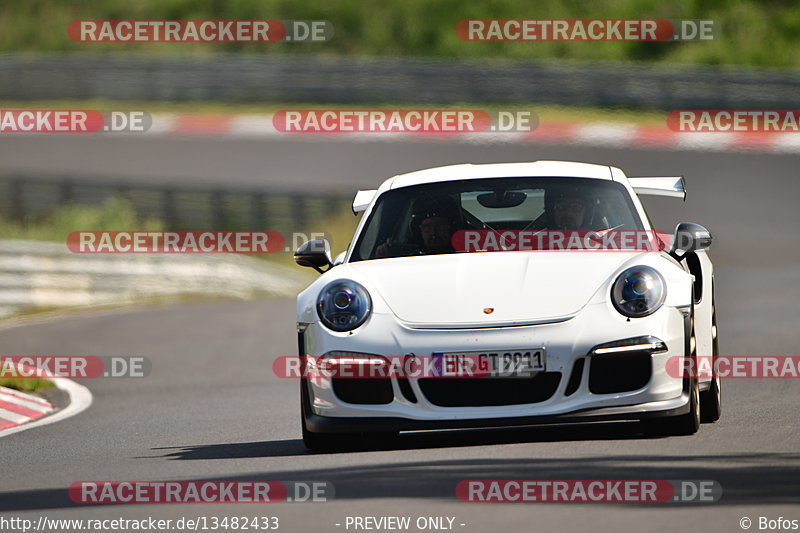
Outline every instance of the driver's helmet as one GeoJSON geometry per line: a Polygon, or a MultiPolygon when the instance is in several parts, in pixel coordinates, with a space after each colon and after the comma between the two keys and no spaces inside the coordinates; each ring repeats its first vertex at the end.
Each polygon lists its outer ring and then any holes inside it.
{"type": "Polygon", "coordinates": [[[430,198],[425,198],[417,200],[413,207],[410,222],[410,227],[412,234],[419,243],[421,239],[420,230],[420,224],[425,220],[429,218],[443,217],[449,221],[452,231],[456,231],[460,227],[461,223],[460,209],[454,200],[448,196],[437,196],[430,198]]]}
{"type": "Polygon", "coordinates": [[[555,228],[555,214],[556,204],[560,201],[576,200],[582,202],[584,206],[583,219],[580,229],[592,229],[593,218],[598,199],[592,194],[593,188],[585,186],[575,185],[560,184],[555,186],[548,188],[545,195],[545,211],[547,215],[547,223],[549,228],[555,228]]]}

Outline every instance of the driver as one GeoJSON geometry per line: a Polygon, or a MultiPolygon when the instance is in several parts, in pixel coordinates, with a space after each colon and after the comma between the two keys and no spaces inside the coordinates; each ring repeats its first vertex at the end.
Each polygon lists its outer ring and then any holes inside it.
{"type": "Polygon", "coordinates": [[[575,187],[554,190],[549,203],[549,209],[550,229],[554,230],[571,231],[585,229],[590,225],[592,202],[585,192],[575,187]]]}
{"type": "Polygon", "coordinates": [[[412,242],[404,246],[397,243],[391,237],[377,247],[375,255],[379,257],[404,256],[410,255],[452,253],[454,250],[451,243],[452,235],[458,227],[460,218],[459,213],[460,209],[450,197],[442,196],[419,200],[415,203],[409,224],[412,242]]]}
{"type": "Polygon", "coordinates": [[[579,196],[567,196],[560,197],[554,204],[554,212],[553,216],[556,230],[577,230],[583,226],[586,208],[586,203],[584,199],[579,196]]]}

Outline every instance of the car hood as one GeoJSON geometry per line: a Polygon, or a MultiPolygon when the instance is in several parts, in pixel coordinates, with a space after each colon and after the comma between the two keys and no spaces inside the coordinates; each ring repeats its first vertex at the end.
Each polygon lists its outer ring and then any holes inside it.
{"type": "Polygon", "coordinates": [[[551,322],[568,319],[585,306],[600,287],[637,253],[557,252],[496,252],[492,253],[472,253],[389,259],[357,262],[347,265],[377,291],[397,318],[411,327],[490,327],[494,325],[519,325],[551,322]]]}

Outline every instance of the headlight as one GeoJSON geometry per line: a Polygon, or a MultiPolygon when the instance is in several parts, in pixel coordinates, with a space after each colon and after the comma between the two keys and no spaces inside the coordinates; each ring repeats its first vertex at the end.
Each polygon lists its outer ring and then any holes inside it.
{"type": "Polygon", "coordinates": [[[612,288],[611,295],[612,301],[617,311],[626,316],[634,318],[647,316],[655,312],[664,302],[666,295],[665,283],[661,275],[654,268],[647,266],[637,266],[626,269],[618,276],[612,288]]]}
{"type": "Polygon", "coordinates": [[[328,284],[320,293],[317,303],[317,310],[320,318],[325,326],[332,330],[341,332],[353,330],[365,322],[371,311],[372,303],[369,294],[364,287],[356,282],[348,280],[340,280],[328,284]]]}

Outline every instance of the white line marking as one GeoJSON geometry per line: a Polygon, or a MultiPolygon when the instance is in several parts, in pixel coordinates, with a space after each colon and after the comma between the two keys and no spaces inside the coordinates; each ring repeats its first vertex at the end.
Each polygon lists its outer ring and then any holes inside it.
{"type": "Polygon", "coordinates": [[[735,151],[741,147],[735,146],[735,137],[728,135],[723,132],[693,132],[691,133],[683,133],[676,143],[678,148],[689,150],[697,150],[701,151],[706,150],[718,150],[722,151],[731,150],[735,151]]]}
{"type": "Polygon", "coordinates": [[[224,135],[231,137],[276,137],[284,134],[274,128],[272,115],[234,115],[229,125],[229,130],[224,135]]]}
{"type": "Polygon", "coordinates": [[[773,138],[772,147],[772,151],[777,152],[789,152],[791,153],[800,151],[800,135],[788,133],[786,134],[777,135],[773,138]]]}
{"type": "Polygon", "coordinates": [[[600,123],[589,123],[572,128],[572,132],[575,136],[573,140],[580,143],[614,146],[625,146],[632,143],[635,138],[637,130],[636,126],[632,124],[600,123]]]}
{"type": "Polygon", "coordinates": [[[178,116],[179,115],[167,113],[165,114],[157,114],[151,115],[152,121],[150,129],[143,133],[146,135],[168,135],[174,133],[178,116]]]}

